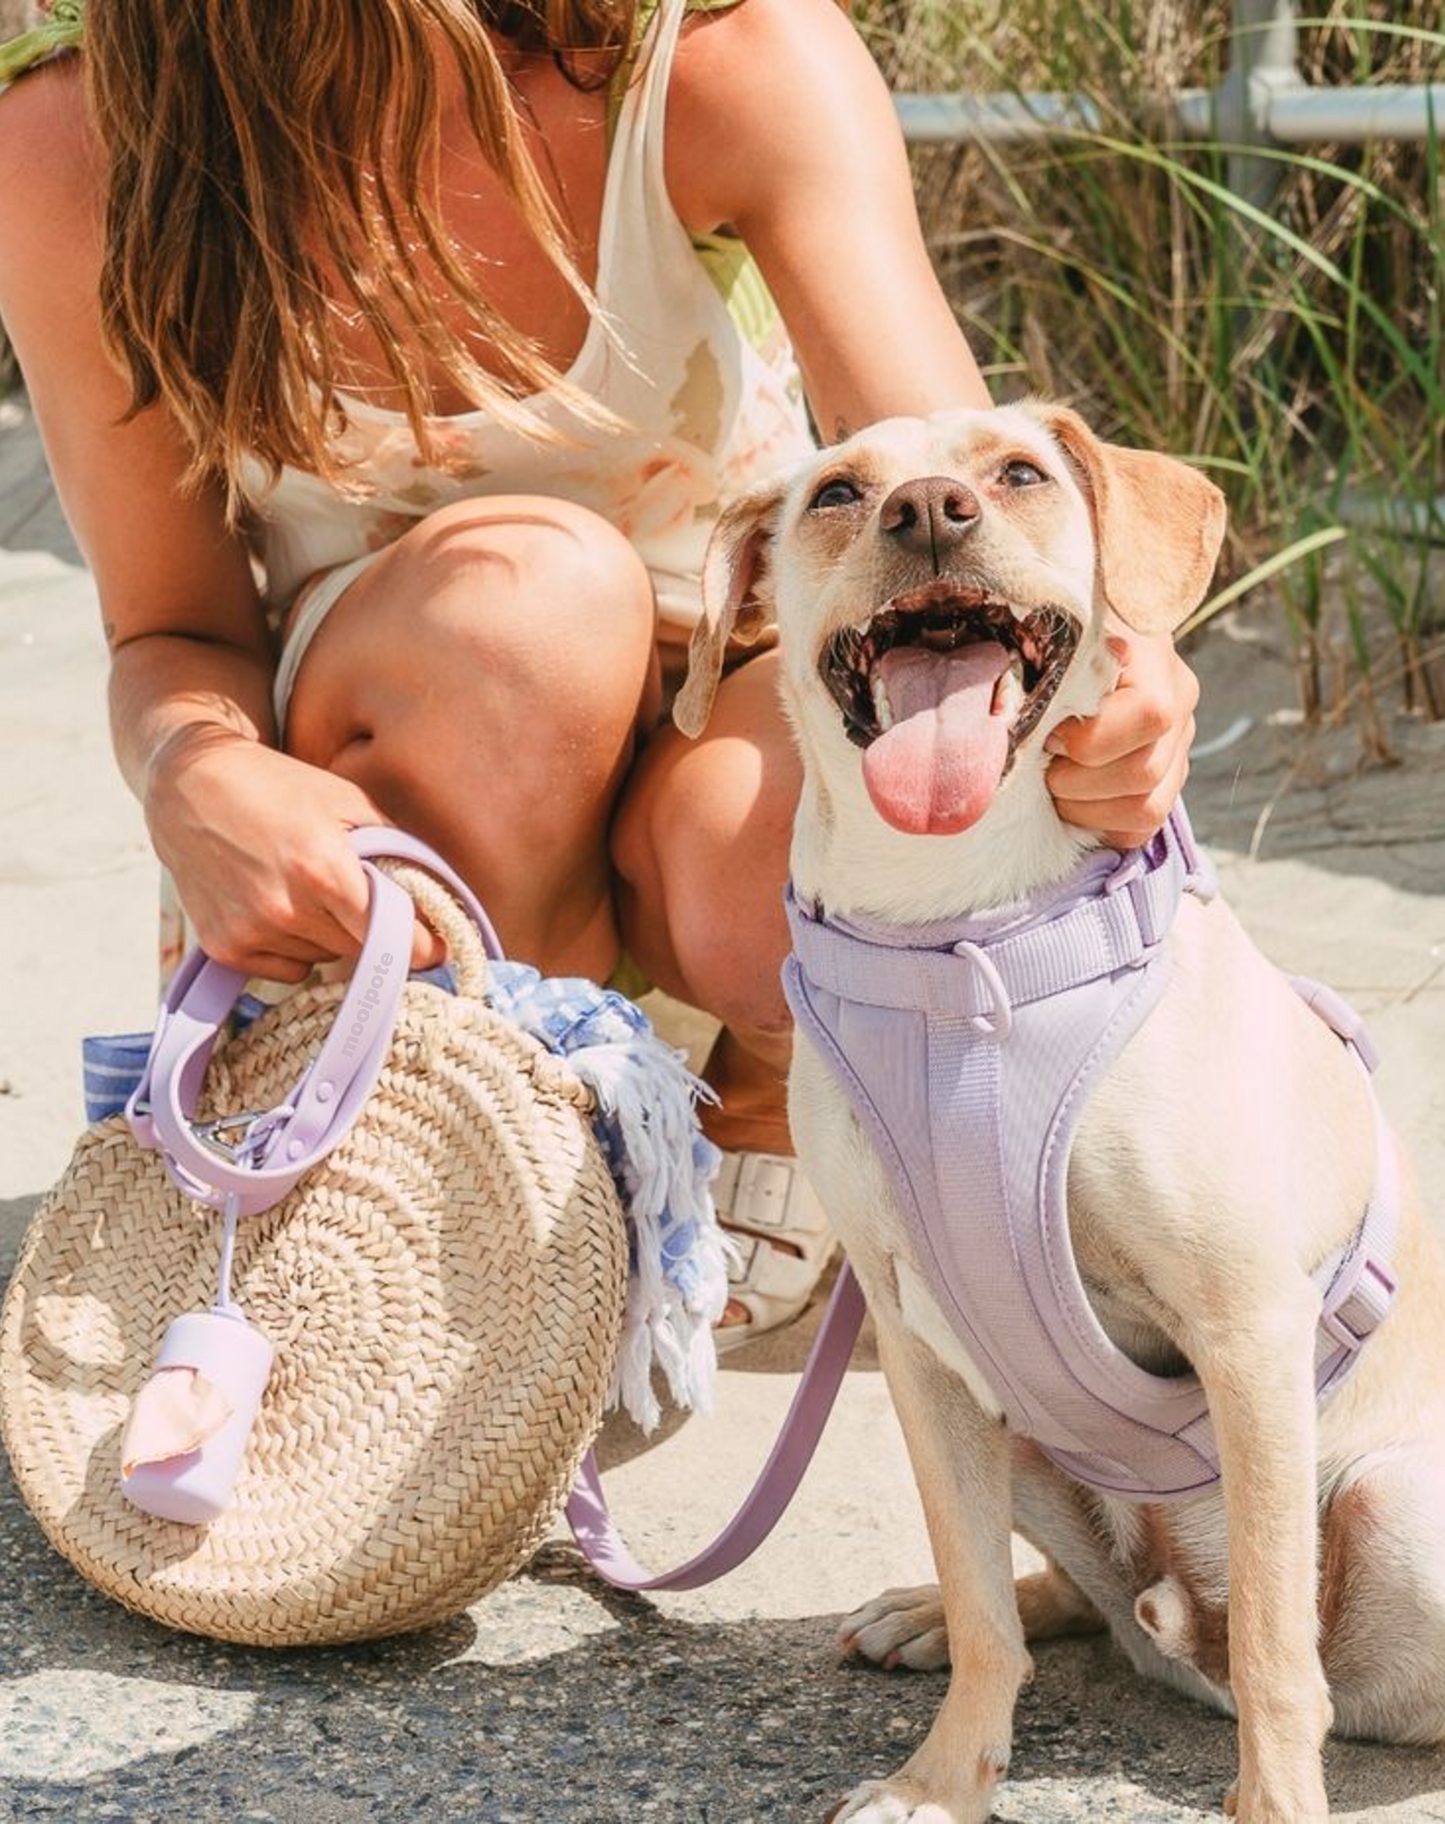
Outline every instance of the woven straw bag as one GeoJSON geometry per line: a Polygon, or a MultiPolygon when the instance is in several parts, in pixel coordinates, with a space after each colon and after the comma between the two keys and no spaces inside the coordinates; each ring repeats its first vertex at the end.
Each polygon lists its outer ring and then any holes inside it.
{"type": "MultiPolygon", "coordinates": [[[[408,982],[380,1077],[352,1128],[277,1206],[239,1220],[232,1280],[242,1309],[276,1345],[276,1358],[230,1507],[206,1528],[154,1519],[119,1491],[119,1435],[171,1317],[207,1304],[215,1291],[221,1219],[179,1191],[157,1152],[139,1146],[124,1115],[93,1125],[31,1224],[0,1318],[0,1427],[22,1493],[53,1545],[107,1595],[169,1626],[237,1643],[278,1646],[343,1642],[412,1630],[456,1614],[518,1569],[550,1529],[601,1418],[621,1328],[628,1246],[618,1194],[591,1127],[592,1098],[567,1065],[483,1004],[486,959],[476,926],[427,873],[388,867],[447,942],[459,992],[408,982]]],[[[346,986],[303,988],[212,1054],[199,1115],[272,1108],[283,1101],[334,1025],[346,986]]]]}

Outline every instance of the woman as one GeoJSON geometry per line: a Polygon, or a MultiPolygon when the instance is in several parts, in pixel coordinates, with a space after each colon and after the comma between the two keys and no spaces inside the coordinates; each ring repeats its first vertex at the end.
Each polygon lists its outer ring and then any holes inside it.
{"type": "MultiPolygon", "coordinates": [[[[779,902],[797,777],[766,651],[730,671],[705,735],[690,745],[658,718],[697,608],[697,571],[717,502],[807,446],[809,434],[788,343],[825,436],[889,415],[988,402],[983,382],[929,268],[889,96],[835,0],[635,1],[378,0],[360,9],[325,0],[90,0],[81,46],[17,82],[0,103],[0,298],[67,512],[96,577],[111,651],[114,748],[199,939],[222,961],[284,983],[357,948],[367,893],[344,832],[379,818],[407,826],[448,856],[484,897],[511,952],[553,972],[609,977],[625,952],[651,981],[723,1022],[706,1074],[722,1098],[705,1123],[726,1154],[722,1213],[742,1231],[762,1230],[726,1318],[734,1339],[781,1321],[804,1302],[827,1253],[822,1213],[792,1172],[782,1089],[790,1032],[777,977],[787,940],[779,902]]],[[[1196,686],[1165,643],[1129,638],[1120,688],[1094,723],[1065,728],[1050,780],[1062,816],[1132,843],[1155,828],[1183,782],[1196,686]]],[[[414,960],[432,961],[435,942],[419,927],[414,960]]]]}

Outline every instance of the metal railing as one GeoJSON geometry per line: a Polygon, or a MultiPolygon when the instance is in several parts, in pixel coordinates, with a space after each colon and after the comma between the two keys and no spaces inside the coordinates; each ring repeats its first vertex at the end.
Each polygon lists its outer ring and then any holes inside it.
{"type": "MultiPolygon", "coordinates": [[[[1306,81],[1299,67],[1297,9],[1293,0],[1232,0],[1229,67],[1215,90],[1182,90],[1172,98],[1173,118],[1184,135],[1214,138],[1231,148],[1233,188],[1249,196],[1259,184],[1274,190],[1276,161],[1252,156],[1259,150],[1309,143],[1362,143],[1375,139],[1425,140],[1438,122],[1445,131],[1445,83],[1319,89],[1306,81]]],[[[913,143],[984,142],[998,144],[1102,131],[1104,122],[1098,108],[1085,98],[1052,91],[1007,95],[899,95],[894,98],[906,137],[913,143]]]]}
{"type": "MultiPolygon", "coordinates": [[[[1166,100],[1159,113],[1181,137],[1215,142],[1225,151],[1229,188],[1254,209],[1269,209],[1284,176],[1284,162],[1271,153],[1309,143],[1360,144],[1380,139],[1425,141],[1438,131],[1445,141],[1445,83],[1319,88],[1306,81],[1300,67],[1296,0],[1232,0],[1229,64],[1218,88],[1182,90],[1166,100]]],[[[894,102],[910,144],[980,143],[996,146],[1104,133],[1108,126],[1098,106],[1083,96],[1043,91],[1019,94],[961,95],[899,93],[894,102]]],[[[1445,543],[1445,496],[1406,503],[1347,488],[1336,505],[1339,519],[1347,524],[1396,536],[1445,543]]]]}

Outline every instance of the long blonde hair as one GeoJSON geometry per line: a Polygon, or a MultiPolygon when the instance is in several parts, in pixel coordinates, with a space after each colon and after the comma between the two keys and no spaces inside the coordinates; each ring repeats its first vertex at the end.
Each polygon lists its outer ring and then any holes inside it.
{"type": "Polygon", "coordinates": [[[552,266],[594,308],[555,209],[528,154],[489,27],[527,51],[549,51],[578,87],[606,83],[632,49],[638,0],[360,0],[90,0],[85,61],[91,106],[109,163],[101,306],[106,341],[130,383],[133,413],[162,401],[178,418],[193,452],[188,480],[220,479],[233,517],[242,508],[242,459],[255,456],[273,473],[287,463],[347,485],[331,444],[340,421],[334,289],[376,338],[425,460],[446,464],[428,434],[429,363],[500,421],[535,430],[522,396],[566,383],[535,345],[487,303],[475,281],[476,258],[448,236],[436,201],[440,129],[439,59],[450,53],[460,72],[471,131],[552,266]],[[485,371],[436,305],[439,289],[460,300],[500,367],[485,371]]]}

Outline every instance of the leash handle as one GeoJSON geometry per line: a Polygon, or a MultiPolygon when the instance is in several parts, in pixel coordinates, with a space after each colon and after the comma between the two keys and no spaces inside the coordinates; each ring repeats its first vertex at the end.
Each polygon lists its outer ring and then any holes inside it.
{"type": "MultiPolygon", "coordinates": [[[[144,1072],[126,1105],[127,1117],[141,1146],[161,1149],[167,1169],[187,1195],[214,1208],[249,1216],[273,1206],[344,1137],[372,1091],[388,1050],[407,973],[414,908],[409,896],[370,863],[379,857],[413,862],[447,884],[474,923],[489,959],[505,955],[485,910],[455,872],[420,841],[391,828],[352,831],[351,841],[365,868],[372,898],[367,935],[338,1015],[320,1051],[281,1106],[197,1126],[194,1117],[206,1070],[220,1032],[248,978],[194,949],[179,968],[164,999],[144,1072]],[[220,1136],[242,1129],[241,1143],[230,1146],[220,1136]]],[[[866,1308],[855,1277],[845,1262],[777,1440],[756,1482],[729,1524],[712,1544],[669,1573],[650,1573],[631,1556],[610,1516],[594,1456],[586,1454],[565,1511],[578,1543],[593,1569],[616,1588],[635,1590],[699,1588],[738,1567],[765,1541],[788,1506],[809,1464],[839,1390],[866,1308]]]]}
{"type": "Polygon", "coordinates": [[[505,961],[505,952],[491,920],[477,897],[456,872],[423,842],[401,830],[384,826],[363,826],[350,831],[351,846],[363,860],[388,859],[414,863],[438,878],[458,900],[477,929],[487,956],[490,960],[505,961]]]}
{"type": "Polygon", "coordinates": [[[387,1054],[408,972],[414,907],[409,896],[370,860],[382,856],[415,863],[444,881],[476,925],[488,957],[501,958],[501,945],[486,914],[460,877],[421,842],[394,829],[364,828],[350,834],[370,887],[368,931],[342,1003],[321,1049],[280,1105],[199,1124],[194,1120],[205,1073],[219,1034],[244,988],[247,977],[194,949],[179,969],[164,999],[144,1072],[125,1109],[138,1143],[161,1150],[170,1175],[188,1196],[219,1211],[230,1204],[241,1215],[253,1215],[278,1203],[348,1132],[373,1089],[387,1054]]]}
{"type": "Polygon", "coordinates": [[[612,1586],[629,1591],[696,1589],[718,1579],[744,1562],[766,1539],[787,1508],[810,1463],[840,1387],[867,1307],[852,1268],[844,1262],[786,1417],[763,1470],[731,1521],[710,1545],[670,1572],[654,1573],[637,1563],[623,1542],[610,1515],[593,1452],[585,1455],[565,1512],[574,1537],[591,1567],[612,1586]]]}

